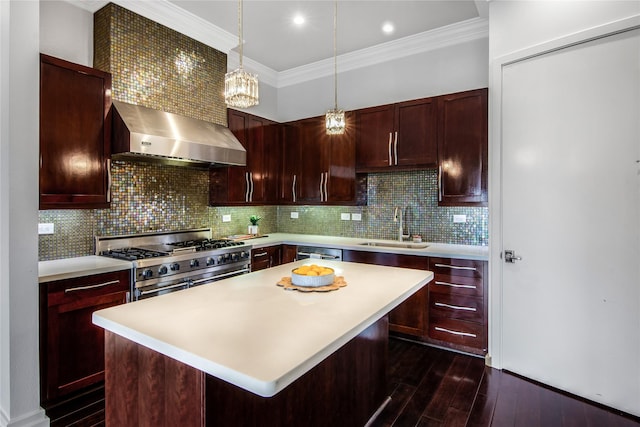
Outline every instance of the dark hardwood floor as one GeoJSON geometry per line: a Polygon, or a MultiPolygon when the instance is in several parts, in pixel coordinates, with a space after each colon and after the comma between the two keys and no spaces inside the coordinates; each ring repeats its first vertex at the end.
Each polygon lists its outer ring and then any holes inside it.
{"type": "Polygon", "coordinates": [[[378,427],[386,426],[401,427],[416,426],[420,427],[453,426],[479,427],[484,426],[522,426],[559,427],[566,426],[639,427],[640,421],[623,416],[611,410],[562,393],[502,371],[486,367],[483,359],[425,346],[407,341],[391,338],[389,350],[389,389],[392,399],[372,425],[378,427]]]}
{"type": "MultiPolygon", "coordinates": [[[[454,426],[485,427],[489,426],[548,427],[578,426],[583,427],[640,427],[640,421],[619,414],[614,411],[567,395],[508,373],[486,367],[483,359],[439,349],[391,337],[389,347],[389,392],[392,399],[374,422],[371,427],[435,427],[454,426]]],[[[104,425],[104,395],[96,397],[95,401],[86,400],[70,414],[62,410],[49,414],[52,418],[51,426],[95,427],[104,425]]]]}

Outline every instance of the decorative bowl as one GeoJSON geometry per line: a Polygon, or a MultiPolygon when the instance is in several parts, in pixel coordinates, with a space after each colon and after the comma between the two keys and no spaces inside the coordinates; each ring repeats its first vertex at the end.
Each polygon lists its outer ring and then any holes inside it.
{"type": "MultiPolygon", "coordinates": [[[[299,267],[293,270],[292,269],[291,278],[292,284],[297,286],[308,287],[318,287],[330,285],[334,282],[335,276],[335,271],[329,267],[316,266],[326,271],[330,270],[330,273],[326,274],[318,275],[313,275],[299,274],[295,272],[301,268],[299,267]]],[[[307,265],[302,267],[308,267],[307,265]]]]}

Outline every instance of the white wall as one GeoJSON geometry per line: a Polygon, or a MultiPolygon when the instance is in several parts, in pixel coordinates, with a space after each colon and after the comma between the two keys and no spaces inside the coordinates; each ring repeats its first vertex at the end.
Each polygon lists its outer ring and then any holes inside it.
{"type": "Polygon", "coordinates": [[[65,1],[40,1],[40,52],[72,62],[91,67],[93,63],[93,14],[65,1]]]}
{"type": "Polygon", "coordinates": [[[39,4],[32,1],[0,1],[0,45],[0,182],[0,407],[0,426],[31,426],[48,425],[48,421],[39,405],[38,318],[38,238],[37,233],[38,195],[38,170],[39,52],[39,4]]]}
{"type": "MultiPolygon", "coordinates": [[[[346,111],[366,107],[484,87],[488,87],[488,54],[489,44],[487,39],[477,39],[469,42],[429,51],[399,59],[361,68],[338,74],[338,106],[346,111]]],[[[278,92],[278,119],[283,122],[308,117],[322,115],[334,105],[334,88],[333,75],[318,79],[280,88],[278,92]]]]}

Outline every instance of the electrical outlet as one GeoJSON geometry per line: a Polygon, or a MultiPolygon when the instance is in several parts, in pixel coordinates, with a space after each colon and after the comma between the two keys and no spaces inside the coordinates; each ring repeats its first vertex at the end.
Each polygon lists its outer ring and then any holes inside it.
{"type": "Polygon", "coordinates": [[[38,226],[38,233],[39,235],[50,234],[54,234],[54,223],[39,223],[38,226]]]}
{"type": "Polygon", "coordinates": [[[453,215],[453,223],[466,223],[466,215],[453,215]]]}
{"type": "Polygon", "coordinates": [[[225,215],[223,215],[222,218],[222,222],[231,222],[231,215],[229,214],[225,215]]]}
{"type": "Polygon", "coordinates": [[[298,219],[299,217],[299,213],[297,212],[291,212],[290,214],[290,218],[293,219],[298,219]]]}
{"type": "Polygon", "coordinates": [[[341,220],[349,221],[350,219],[350,214],[348,213],[341,213],[341,220]]]}
{"type": "Polygon", "coordinates": [[[359,213],[352,213],[351,216],[351,220],[354,221],[361,221],[361,214],[359,213]]]}

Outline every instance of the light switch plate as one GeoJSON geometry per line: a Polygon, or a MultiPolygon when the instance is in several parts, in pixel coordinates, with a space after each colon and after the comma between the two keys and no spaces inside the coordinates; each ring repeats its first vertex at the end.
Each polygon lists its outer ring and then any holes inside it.
{"type": "Polygon", "coordinates": [[[453,223],[466,223],[466,215],[453,215],[453,223]]]}
{"type": "Polygon", "coordinates": [[[290,218],[294,219],[298,219],[299,217],[299,216],[298,212],[291,212],[290,214],[290,218]]]}
{"type": "Polygon", "coordinates": [[[361,214],[359,213],[352,213],[351,216],[351,220],[356,221],[361,221],[361,214]]]}
{"type": "Polygon", "coordinates": [[[348,213],[341,213],[341,220],[349,221],[350,219],[350,214],[348,213]]]}
{"type": "Polygon", "coordinates": [[[38,226],[38,233],[39,235],[50,234],[54,234],[54,223],[39,223],[38,226]]]}
{"type": "Polygon", "coordinates": [[[229,214],[225,215],[223,215],[222,218],[222,222],[231,222],[231,215],[229,214]]]}

